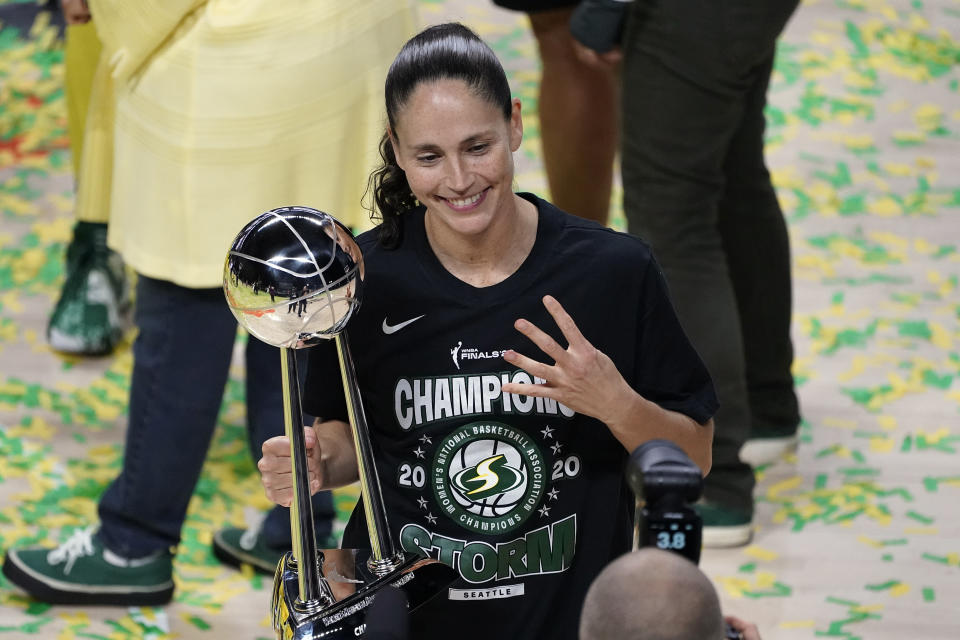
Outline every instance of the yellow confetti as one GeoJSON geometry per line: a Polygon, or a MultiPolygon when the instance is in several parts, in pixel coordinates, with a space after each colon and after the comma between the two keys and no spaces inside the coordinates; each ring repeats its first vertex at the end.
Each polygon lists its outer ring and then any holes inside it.
{"type": "Polygon", "coordinates": [[[853,358],[850,369],[837,375],[838,380],[842,382],[846,382],[864,373],[867,369],[867,357],[858,355],[853,358]]]}
{"type": "Polygon", "coordinates": [[[869,441],[870,443],[870,448],[871,452],[880,453],[889,453],[893,451],[897,443],[893,438],[884,436],[882,437],[871,437],[869,441]]]}
{"type": "Polygon", "coordinates": [[[835,418],[831,417],[827,417],[822,420],[822,424],[828,427],[846,429],[856,429],[858,425],[857,421],[853,420],[835,418]]]}
{"type": "Polygon", "coordinates": [[[889,163],[884,165],[884,170],[888,173],[895,176],[910,176],[914,175],[915,171],[911,165],[899,163],[889,163]]]}
{"type": "Polygon", "coordinates": [[[900,583],[890,589],[890,594],[895,597],[900,597],[904,595],[910,591],[910,587],[908,584],[900,583]]]}
{"type": "Polygon", "coordinates": [[[857,541],[872,547],[875,548],[883,548],[883,543],[879,541],[870,538],[862,534],[858,536],[857,541]]]}
{"type": "MultiPolygon", "coordinates": [[[[876,505],[867,505],[864,510],[864,514],[868,517],[876,521],[883,526],[888,526],[892,520],[892,516],[878,508],[876,505]]],[[[843,523],[846,524],[853,524],[852,520],[848,520],[843,523]]]]}
{"type": "Polygon", "coordinates": [[[896,417],[892,416],[888,416],[879,416],[877,420],[881,428],[888,430],[893,430],[897,428],[897,421],[896,417]]]}
{"type": "Polygon", "coordinates": [[[903,211],[901,204],[889,196],[885,196],[871,202],[867,206],[868,211],[876,215],[887,217],[901,215],[903,211]]]}
{"type": "Polygon", "coordinates": [[[751,587],[750,582],[741,578],[721,577],[717,579],[729,597],[734,598],[744,598],[743,592],[750,590],[751,587]]]}
{"type": "Polygon", "coordinates": [[[79,611],[74,613],[62,613],[58,616],[67,622],[68,624],[82,626],[91,624],[89,616],[86,612],[79,611]]]}
{"type": "Polygon", "coordinates": [[[762,548],[756,545],[751,545],[743,551],[744,555],[763,561],[772,561],[778,558],[779,554],[773,551],[762,548]]]}
{"type": "Polygon", "coordinates": [[[896,142],[905,143],[921,143],[926,141],[926,135],[923,133],[918,131],[898,130],[893,132],[893,137],[896,142]]]}
{"type": "Polygon", "coordinates": [[[68,217],[59,217],[50,222],[42,222],[32,225],[31,229],[38,237],[41,244],[66,243],[70,241],[72,236],[73,221],[68,217]]]}
{"type": "Polygon", "coordinates": [[[925,132],[930,132],[940,127],[942,122],[943,112],[941,107],[935,104],[927,103],[920,106],[914,113],[914,121],[921,130],[925,132]]]}
{"type": "Polygon", "coordinates": [[[931,331],[931,343],[935,346],[941,349],[948,350],[953,348],[953,338],[950,333],[942,324],[934,322],[929,322],[928,325],[931,331]]]}
{"type": "Polygon", "coordinates": [[[851,611],[858,613],[873,613],[884,610],[884,606],[881,602],[877,604],[867,605],[859,605],[851,608],[851,611]]]}
{"type": "Polygon", "coordinates": [[[904,529],[904,533],[910,535],[939,535],[939,527],[910,527],[904,529]]]}
{"type": "Polygon", "coordinates": [[[31,416],[27,425],[17,425],[6,430],[7,434],[12,437],[27,437],[45,440],[50,440],[56,433],[55,429],[45,420],[39,416],[31,416]]]}
{"type": "Polygon", "coordinates": [[[843,135],[843,144],[849,149],[853,151],[872,149],[875,145],[875,141],[873,136],[869,134],[861,134],[857,135],[851,134],[843,135]]]}
{"type": "Polygon", "coordinates": [[[779,627],[783,629],[792,629],[813,628],[816,624],[816,620],[800,620],[798,621],[784,621],[779,623],[779,627]]]}

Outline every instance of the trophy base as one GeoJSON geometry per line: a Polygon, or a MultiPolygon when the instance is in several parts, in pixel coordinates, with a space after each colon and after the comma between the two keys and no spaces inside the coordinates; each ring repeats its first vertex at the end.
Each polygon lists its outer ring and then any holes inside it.
{"type": "Polygon", "coordinates": [[[278,639],[291,640],[310,640],[322,638],[327,640],[364,638],[366,613],[377,591],[389,585],[397,587],[405,593],[411,612],[445,589],[458,576],[455,570],[433,559],[426,559],[416,555],[403,553],[395,568],[384,575],[374,574],[368,567],[369,551],[348,549],[321,550],[323,577],[333,596],[333,603],[299,601],[298,568],[291,552],[287,552],[280,561],[275,575],[272,602],[272,623],[278,639]]]}

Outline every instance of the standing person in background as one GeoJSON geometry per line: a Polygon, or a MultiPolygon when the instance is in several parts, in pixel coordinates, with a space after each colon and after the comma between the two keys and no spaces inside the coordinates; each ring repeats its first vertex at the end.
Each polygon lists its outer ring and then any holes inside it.
{"type": "Polygon", "coordinates": [[[606,225],[609,213],[615,158],[619,133],[619,77],[616,69],[587,64],[578,57],[569,24],[577,0],[493,0],[495,5],[527,13],[537,44],[542,67],[538,104],[542,157],[552,201],[561,209],[606,225]]]}
{"type": "Polygon", "coordinates": [[[113,118],[113,89],[108,70],[97,65],[102,51],[86,0],[61,0],[61,7],[67,24],[65,54],[65,91],[68,127],[76,187],[75,210],[76,223],[66,253],[64,283],[48,324],[47,336],[50,346],[57,351],[79,355],[104,355],[111,352],[122,338],[129,302],[128,284],[122,258],[107,246],[107,230],[112,170],[113,118]]]}
{"type": "Polygon", "coordinates": [[[795,444],[800,415],[792,374],[790,251],[788,233],[764,159],[764,110],[777,39],[799,0],[745,0],[723,4],[708,0],[584,0],[577,11],[576,38],[594,51],[585,54],[602,61],[622,28],[623,123],[621,156],[625,211],[630,231],[649,241],[663,267],[681,323],[711,372],[720,402],[713,448],[713,470],[705,480],[704,501],[697,506],[704,520],[704,546],[736,546],[748,543],[752,534],[754,476],[751,467],[739,457],[745,442],[744,459],[756,464],[772,461],[795,444]]]}
{"type": "MultiPolygon", "coordinates": [[[[199,0],[94,0],[90,5],[116,93],[109,243],[138,274],[135,321],[138,325],[123,468],[99,501],[100,528],[80,530],[57,549],[8,549],[2,570],[9,580],[42,601],[67,604],[161,605],[173,597],[172,555],[214,431],[236,336],[236,324],[222,296],[222,260],[238,230],[264,210],[295,203],[315,204],[336,213],[346,224],[363,224],[361,197],[382,129],[382,80],[391,59],[414,28],[414,16],[407,0],[236,0],[224,3],[199,0]]],[[[278,350],[251,338],[246,345],[246,397],[251,447],[256,450],[281,428],[282,404],[278,350]]],[[[218,557],[271,570],[291,541],[285,512],[274,510],[259,529],[218,531],[213,542],[218,557]]],[[[330,534],[333,516],[332,497],[326,492],[313,504],[318,536],[330,534]]]]}

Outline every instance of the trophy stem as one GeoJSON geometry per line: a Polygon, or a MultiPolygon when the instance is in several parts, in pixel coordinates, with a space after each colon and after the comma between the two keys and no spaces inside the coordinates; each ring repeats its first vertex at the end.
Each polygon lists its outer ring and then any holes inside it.
{"type": "Polygon", "coordinates": [[[320,579],[316,541],[309,487],[309,477],[296,357],[295,350],[281,347],[282,383],[285,434],[290,440],[292,465],[293,493],[290,509],[290,519],[293,557],[298,567],[298,583],[301,602],[307,605],[323,602],[334,602],[328,585],[320,579]]]}
{"type": "Polygon", "coordinates": [[[342,331],[335,338],[346,400],[349,421],[356,451],[361,492],[371,546],[371,558],[367,566],[377,575],[384,575],[397,567],[402,558],[391,536],[372,449],[366,417],[362,403],[354,365],[349,347],[346,331],[342,331]]]}

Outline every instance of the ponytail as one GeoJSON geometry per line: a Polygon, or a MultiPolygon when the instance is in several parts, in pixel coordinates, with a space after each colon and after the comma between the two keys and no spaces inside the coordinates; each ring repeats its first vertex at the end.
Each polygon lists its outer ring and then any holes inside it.
{"type": "Polygon", "coordinates": [[[400,216],[404,212],[417,206],[418,202],[409,186],[405,173],[397,163],[389,134],[385,132],[380,142],[379,148],[382,164],[370,174],[365,196],[372,193],[373,202],[370,208],[372,221],[379,224],[379,243],[387,248],[394,248],[399,244],[401,236],[400,216]]]}

